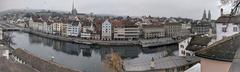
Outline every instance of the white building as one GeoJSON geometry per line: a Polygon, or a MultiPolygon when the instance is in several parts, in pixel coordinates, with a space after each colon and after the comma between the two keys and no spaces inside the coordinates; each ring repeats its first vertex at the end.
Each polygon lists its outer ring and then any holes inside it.
{"type": "Polygon", "coordinates": [[[52,23],[48,22],[44,22],[43,25],[43,29],[44,27],[43,32],[49,34],[53,34],[53,27],[52,23]]]}
{"type": "Polygon", "coordinates": [[[240,25],[231,23],[225,24],[221,23],[217,23],[216,25],[217,29],[216,27],[217,31],[216,29],[217,33],[217,40],[220,40],[224,38],[225,37],[231,36],[235,34],[239,33],[240,29],[239,31],[239,26],[240,25]]]}
{"type": "Polygon", "coordinates": [[[81,24],[79,21],[76,21],[72,22],[72,23],[67,25],[67,34],[68,36],[72,36],[76,37],[79,36],[80,32],[81,24]]]}
{"type": "Polygon", "coordinates": [[[0,45],[0,57],[6,57],[6,59],[9,59],[9,49],[5,46],[1,44],[0,45]]]}
{"type": "Polygon", "coordinates": [[[112,38],[112,25],[109,21],[108,19],[106,20],[102,23],[102,40],[111,40],[112,38]]]}
{"type": "Polygon", "coordinates": [[[184,40],[178,43],[179,51],[179,56],[185,56],[185,52],[187,51],[185,51],[188,45],[189,45],[192,38],[193,37],[189,37],[184,40]]]}
{"type": "Polygon", "coordinates": [[[201,35],[203,36],[197,36],[189,37],[184,40],[180,42],[179,42],[178,46],[179,44],[178,48],[179,46],[179,56],[195,56],[195,52],[196,52],[209,46],[210,44],[211,46],[211,41],[212,41],[211,37],[205,36],[201,35]]]}
{"type": "Polygon", "coordinates": [[[3,40],[3,30],[4,29],[0,28],[0,40],[3,40]]]}
{"type": "Polygon", "coordinates": [[[201,65],[202,64],[198,63],[196,64],[190,68],[183,72],[201,72],[201,65]]]}
{"type": "Polygon", "coordinates": [[[217,40],[220,40],[224,38],[225,37],[231,36],[240,32],[240,28],[239,30],[240,25],[239,24],[240,22],[236,22],[238,21],[240,21],[236,19],[240,18],[239,16],[233,16],[231,19],[231,21],[228,21],[230,17],[228,16],[222,16],[218,18],[216,22],[216,28],[217,40]]]}
{"type": "Polygon", "coordinates": [[[240,32],[240,27],[239,29],[240,25],[239,25],[240,23],[240,19],[239,21],[240,16],[239,15],[237,16],[231,16],[231,17],[228,15],[224,15],[223,13],[223,9],[221,9],[221,16],[217,19],[216,24],[216,30],[217,40],[220,40],[226,37],[227,37],[231,36],[240,32]]]}

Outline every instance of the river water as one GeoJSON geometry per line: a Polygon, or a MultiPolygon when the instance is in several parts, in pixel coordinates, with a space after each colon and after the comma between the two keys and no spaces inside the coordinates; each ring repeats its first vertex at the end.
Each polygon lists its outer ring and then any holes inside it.
{"type": "Polygon", "coordinates": [[[178,54],[178,50],[177,45],[164,46],[158,47],[146,48],[142,48],[139,46],[108,46],[94,45],[90,45],[78,44],[60,41],[46,38],[26,33],[20,32],[7,32],[12,34],[13,36],[13,40],[12,38],[13,44],[10,45],[14,48],[21,48],[25,49],[29,51],[35,55],[47,60],[50,60],[51,57],[54,56],[54,61],[67,67],[87,72],[104,72],[105,67],[103,62],[106,55],[112,52],[113,51],[119,54],[120,54],[124,61],[125,60],[138,59],[140,60],[148,58],[149,59],[153,57],[157,57],[161,58],[162,57],[173,56],[178,54]]]}

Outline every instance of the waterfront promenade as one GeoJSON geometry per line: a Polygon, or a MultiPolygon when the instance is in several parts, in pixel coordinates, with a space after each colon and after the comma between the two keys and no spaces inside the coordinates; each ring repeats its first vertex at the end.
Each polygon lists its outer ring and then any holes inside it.
{"type": "Polygon", "coordinates": [[[106,45],[138,45],[139,43],[139,41],[117,41],[113,40],[109,41],[97,40],[90,40],[84,39],[70,37],[72,38],[69,37],[66,37],[60,36],[49,34],[39,32],[30,30],[31,29],[23,29],[23,32],[25,32],[33,34],[44,37],[58,40],[64,41],[77,43],[86,44],[91,44],[106,45]]]}
{"type": "Polygon", "coordinates": [[[143,47],[159,46],[164,45],[174,44],[180,41],[178,40],[170,40],[163,42],[165,38],[146,40],[134,40],[128,41],[130,40],[109,40],[111,41],[98,40],[84,39],[76,37],[67,37],[55,35],[44,33],[32,30],[28,28],[24,28],[16,24],[9,24],[5,22],[1,21],[0,22],[0,26],[3,28],[10,29],[14,29],[15,32],[17,28],[18,29],[21,29],[19,30],[24,32],[29,33],[40,36],[47,38],[51,38],[52,39],[64,41],[76,43],[87,44],[92,45],[90,44],[103,45],[139,45],[143,47]],[[151,42],[152,41],[154,42],[151,42]]]}

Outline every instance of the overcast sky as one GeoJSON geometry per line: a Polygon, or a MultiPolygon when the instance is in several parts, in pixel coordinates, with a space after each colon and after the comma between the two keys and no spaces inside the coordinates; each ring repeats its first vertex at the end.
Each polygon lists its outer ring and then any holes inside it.
{"type": "MultiPolygon", "coordinates": [[[[77,9],[79,13],[88,13],[92,12],[96,14],[107,14],[120,15],[141,16],[151,15],[152,16],[157,16],[164,17],[162,16],[169,17],[183,17],[197,19],[201,19],[204,10],[211,10],[212,14],[212,18],[216,19],[220,14],[220,4],[219,0],[75,0],[74,2],[77,9]]],[[[69,11],[73,8],[72,7],[73,0],[0,0],[0,11],[2,11],[10,9],[43,9],[54,10],[69,11]]]]}

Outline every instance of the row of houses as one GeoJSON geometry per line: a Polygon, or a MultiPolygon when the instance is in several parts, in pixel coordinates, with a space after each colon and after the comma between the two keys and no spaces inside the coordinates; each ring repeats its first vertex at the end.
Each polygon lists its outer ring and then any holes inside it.
{"type": "Polygon", "coordinates": [[[33,16],[29,18],[28,22],[24,25],[23,26],[39,32],[56,35],[68,37],[78,37],[86,39],[108,40],[132,40],[145,39],[149,39],[167,37],[172,37],[185,36],[190,34],[189,28],[186,28],[189,26],[185,26],[188,24],[178,23],[158,24],[154,24],[146,25],[143,23],[140,24],[128,21],[113,19],[109,18],[103,19],[96,19],[92,17],[89,17],[84,19],[76,16],[71,19],[67,18],[53,18],[50,16],[33,16]]]}

